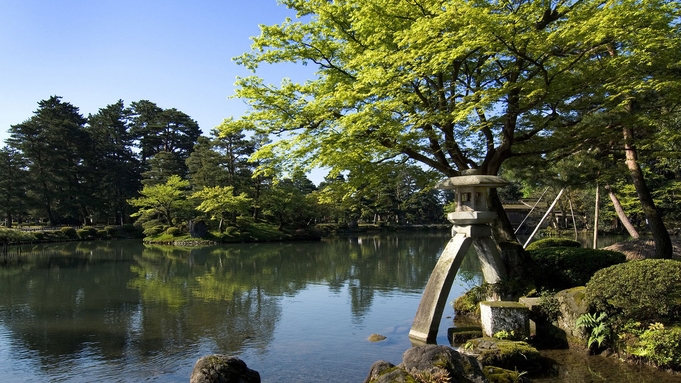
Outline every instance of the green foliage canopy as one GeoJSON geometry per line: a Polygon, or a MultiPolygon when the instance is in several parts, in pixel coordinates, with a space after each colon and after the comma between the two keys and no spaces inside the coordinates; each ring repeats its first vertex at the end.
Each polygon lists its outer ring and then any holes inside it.
{"type": "Polygon", "coordinates": [[[131,205],[139,208],[138,212],[134,213],[132,217],[148,218],[156,218],[167,224],[172,224],[174,218],[181,212],[187,209],[186,190],[189,186],[189,181],[181,179],[178,175],[174,175],[169,178],[165,184],[155,185],[145,185],[140,192],[141,197],[135,198],[128,200],[131,205]]]}
{"type": "Polygon", "coordinates": [[[641,72],[674,33],[674,21],[679,9],[678,3],[662,0],[563,1],[547,2],[516,0],[508,2],[458,0],[409,2],[394,0],[311,1],[281,0],[282,4],[296,11],[299,18],[271,26],[261,26],[261,34],[253,39],[252,51],[235,59],[238,63],[254,71],[262,64],[294,63],[315,64],[317,77],[302,84],[285,79],[276,87],[255,76],[238,79],[237,97],[247,100],[252,109],[245,119],[264,132],[280,134],[283,139],[260,148],[254,158],[274,160],[266,164],[284,167],[328,167],[334,172],[361,170],[368,175],[382,162],[407,159],[420,162],[451,177],[463,169],[478,168],[487,174],[497,174],[503,162],[513,156],[536,155],[562,149],[573,150],[598,135],[581,123],[582,114],[611,102],[620,103],[620,97],[640,89],[662,89],[667,82],[644,74],[623,79],[622,74],[641,72]],[[651,25],[642,34],[631,27],[651,25]]]}
{"type": "MultiPolygon", "coordinates": [[[[247,196],[245,192],[238,195],[234,195],[234,187],[230,186],[221,187],[216,185],[215,187],[208,187],[196,192],[191,195],[191,199],[200,199],[202,201],[196,209],[205,213],[212,214],[214,219],[219,217],[221,225],[224,219],[233,216],[235,219],[237,214],[247,214],[252,204],[252,199],[247,196]]],[[[222,229],[222,224],[219,228],[222,229]]]]}

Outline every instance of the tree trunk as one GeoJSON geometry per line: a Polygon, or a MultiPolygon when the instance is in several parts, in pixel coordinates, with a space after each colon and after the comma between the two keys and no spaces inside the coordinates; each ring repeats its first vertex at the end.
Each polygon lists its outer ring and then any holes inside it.
{"type": "Polygon", "coordinates": [[[593,249],[597,249],[598,233],[599,212],[600,200],[600,191],[599,184],[597,184],[596,187],[595,201],[594,212],[594,217],[593,240],[593,249]]]}
{"type": "Polygon", "coordinates": [[[673,251],[670,237],[659,213],[655,205],[644,178],[643,173],[637,161],[637,154],[635,146],[633,144],[633,129],[629,127],[624,127],[623,130],[626,161],[634,186],[636,190],[653,237],[655,245],[655,258],[671,259],[673,251]]]}
{"type": "Polygon", "coordinates": [[[641,237],[635,228],[626,215],[622,206],[620,202],[612,190],[610,185],[606,185],[605,187],[613,204],[618,217],[625,228],[631,237],[637,239],[641,237]]]}

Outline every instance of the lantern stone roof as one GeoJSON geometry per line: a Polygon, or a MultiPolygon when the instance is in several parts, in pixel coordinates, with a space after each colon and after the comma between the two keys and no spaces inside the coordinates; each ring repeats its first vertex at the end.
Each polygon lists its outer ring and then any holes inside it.
{"type": "Polygon", "coordinates": [[[462,176],[451,177],[441,181],[435,187],[439,189],[450,190],[462,186],[485,187],[491,188],[494,187],[502,187],[508,185],[509,182],[500,177],[491,175],[460,175],[462,176]]]}

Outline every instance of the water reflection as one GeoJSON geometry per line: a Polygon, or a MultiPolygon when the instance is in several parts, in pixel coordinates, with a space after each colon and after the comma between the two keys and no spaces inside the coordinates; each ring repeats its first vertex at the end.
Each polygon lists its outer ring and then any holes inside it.
{"type": "MultiPolygon", "coordinates": [[[[88,381],[94,378],[73,370],[75,366],[91,366],[98,379],[106,376],[129,380],[139,377],[150,378],[140,371],[153,370],[152,364],[160,363],[167,366],[153,373],[161,381],[173,380],[174,373],[190,369],[194,360],[209,350],[225,353],[265,352],[273,346],[275,333],[285,310],[282,302],[320,285],[325,286],[331,296],[346,294],[353,326],[361,325],[372,312],[377,296],[408,295],[418,298],[448,238],[448,233],[434,235],[346,238],[318,243],[242,244],[195,249],[142,245],[133,241],[70,243],[22,247],[22,256],[0,268],[0,324],[10,345],[0,345],[23,350],[21,358],[0,363],[0,374],[7,376],[20,370],[23,375],[58,380],[88,381]],[[37,362],[39,372],[27,366],[37,362]]],[[[308,309],[302,301],[301,311],[331,310],[318,302],[308,309]]],[[[337,328],[339,338],[352,330],[337,328]]],[[[307,334],[287,334],[288,338],[305,337],[307,334]]],[[[410,318],[416,307],[405,307],[410,318]]]]}
{"type": "MultiPolygon", "coordinates": [[[[0,267],[0,372],[3,382],[48,381],[86,382],[111,380],[115,381],[186,382],[196,359],[211,352],[238,355],[261,374],[264,382],[335,382],[362,381],[374,360],[383,359],[399,364],[403,352],[411,345],[407,333],[428,278],[449,237],[450,233],[352,237],[313,243],[243,244],[196,249],[145,246],[135,241],[69,243],[22,247],[22,256],[9,259],[0,267]],[[372,332],[389,336],[385,342],[371,343],[366,339],[372,332]]],[[[652,376],[626,380],[590,360],[575,359],[579,354],[556,354],[551,357],[562,364],[587,365],[587,371],[560,370],[587,383],[592,370],[613,381],[663,381],[652,376]]],[[[476,256],[464,260],[450,295],[451,300],[481,279],[476,256]]],[[[438,340],[447,345],[446,328],[451,326],[451,319],[443,318],[438,340]]],[[[542,381],[571,381],[551,376],[542,381]]],[[[448,307],[445,316],[453,315],[448,307]]],[[[635,377],[631,370],[622,370],[635,377]]]]}

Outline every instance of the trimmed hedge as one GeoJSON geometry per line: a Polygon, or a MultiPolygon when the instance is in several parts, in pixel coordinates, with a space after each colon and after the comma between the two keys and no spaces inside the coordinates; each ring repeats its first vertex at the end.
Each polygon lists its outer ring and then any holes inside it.
{"type": "Polygon", "coordinates": [[[563,238],[544,238],[531,243],[527,246],[526,251],[528,251],[546,248],[553,247],[562,247],[581,248],[581,243],[577,241],[569,239],[563,238]]]}
{"type": "Polygon", "coordinates": [[[572,247],[549,247],[528,251],[540,271],[535,277],[535,285],[538,290],[561,290],[577,286],[584,286],[598,270],[617,264],[625,262],[626,258],[624,254],[613,251],[588,249],[572,247]]]}
{"type": "Polygon", "coordinates": [[[59,230],[63,233],[69,238],[72,239],[76,239],[78,238],[78,234],[76,230],[72,227],[63,227],[59,230]]]}
{"type": "Polygon", "coordinates": [[[644,259],[612,266],[596,272],[592,279],[586,284],[585,299],[592,312],[605,312],[616,327],[632,321],[650,323],[655,322],[670,323],[681,318],[681,262],[674,260],[650,259],[644,259]]]}

